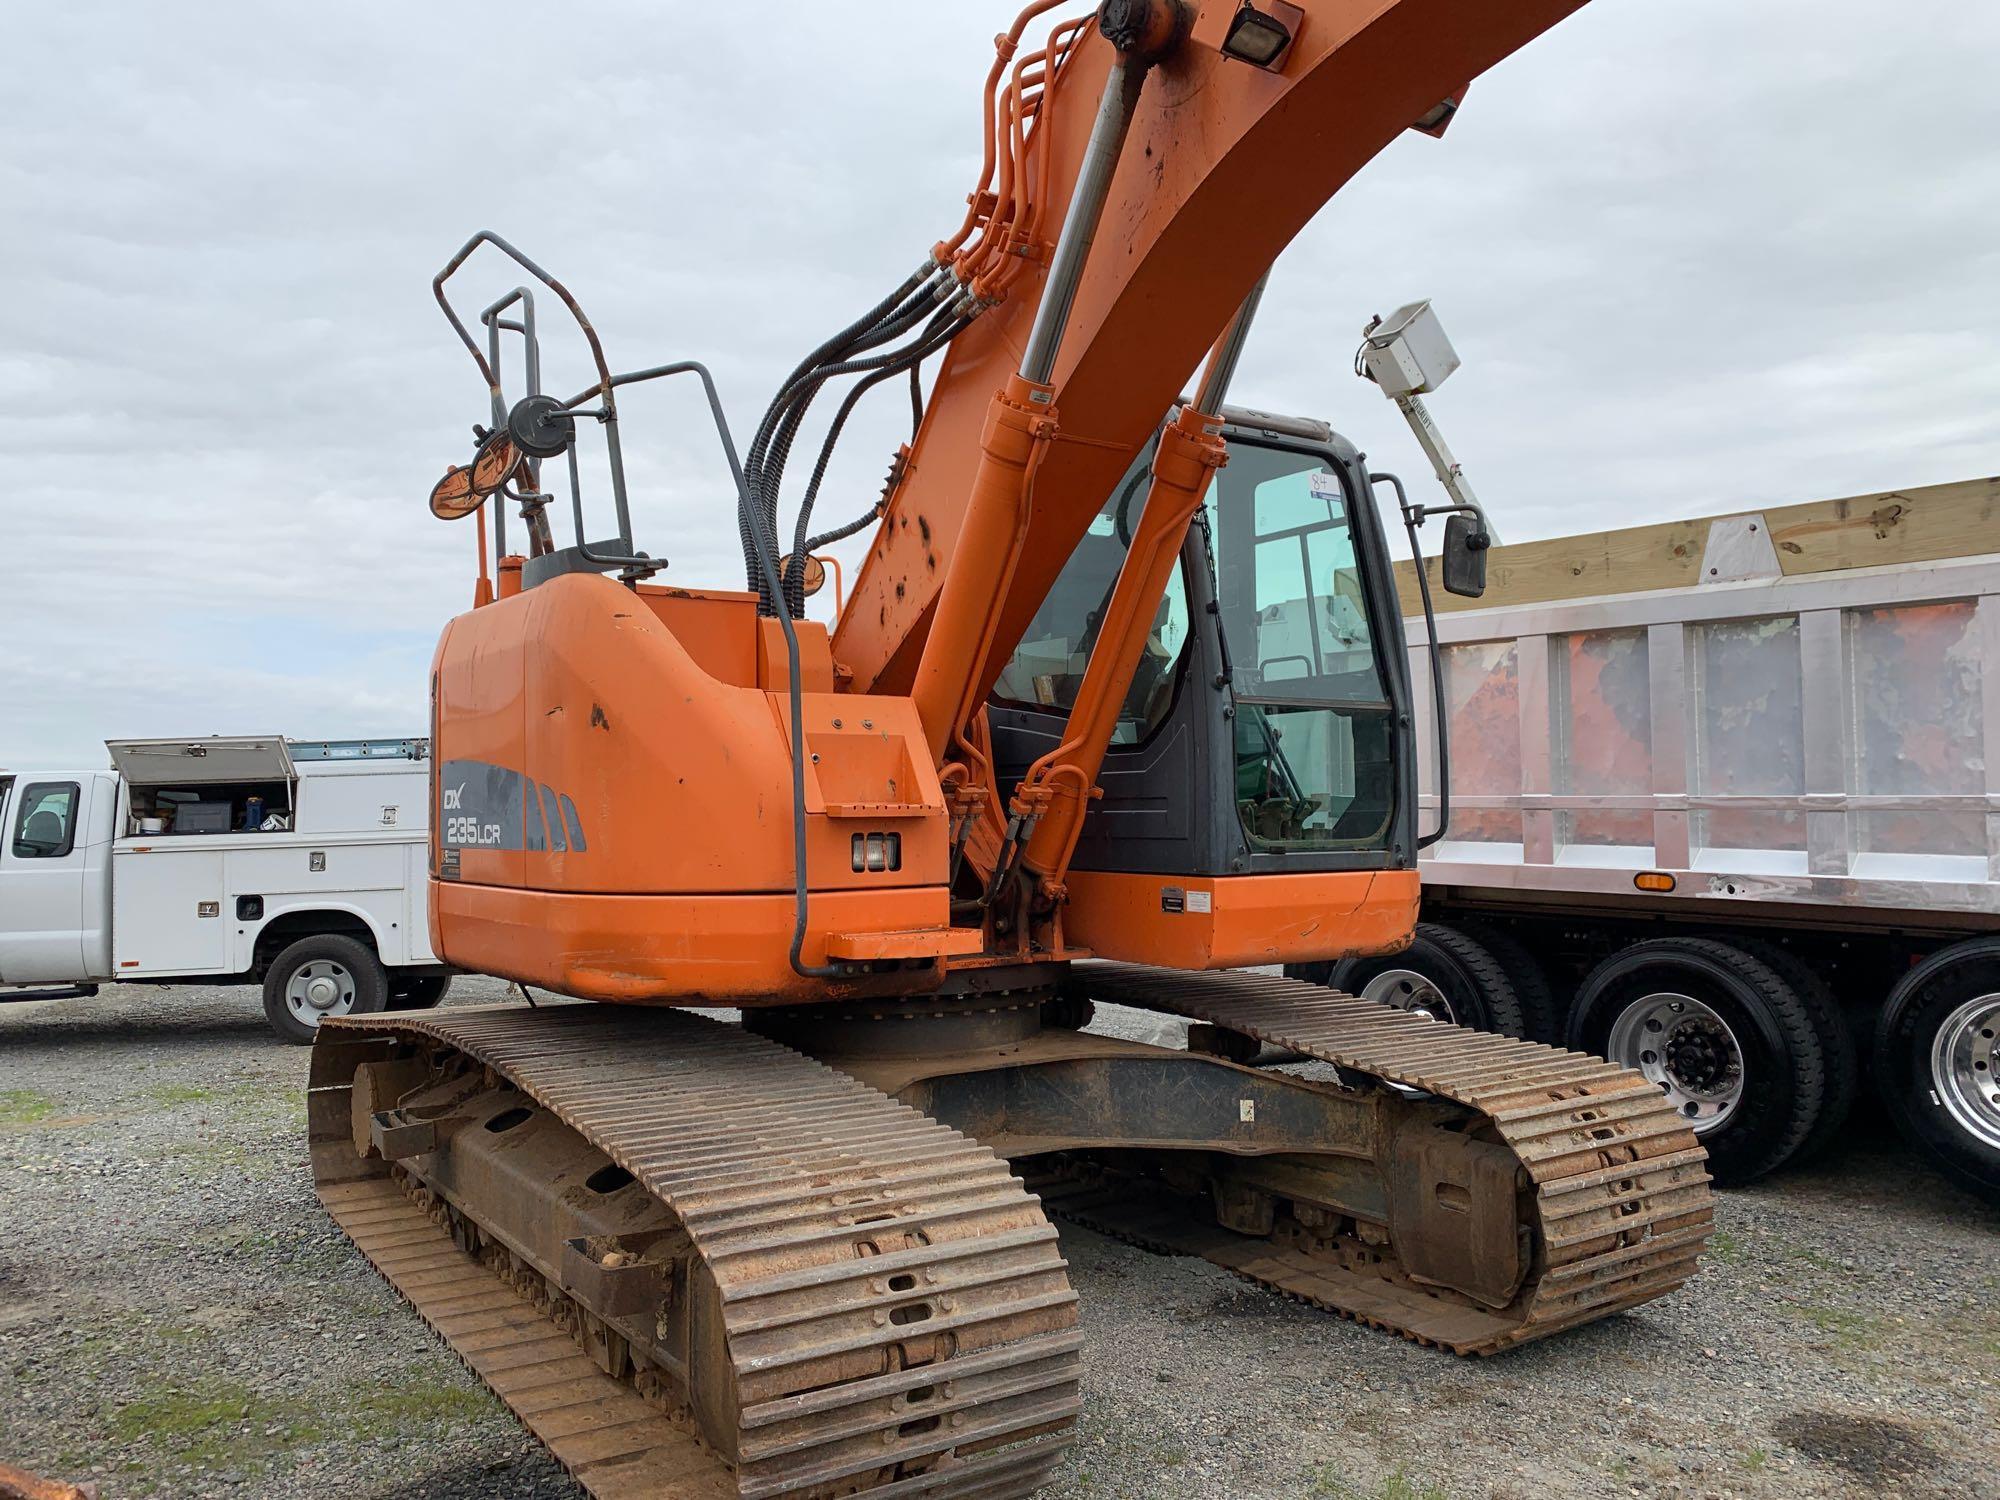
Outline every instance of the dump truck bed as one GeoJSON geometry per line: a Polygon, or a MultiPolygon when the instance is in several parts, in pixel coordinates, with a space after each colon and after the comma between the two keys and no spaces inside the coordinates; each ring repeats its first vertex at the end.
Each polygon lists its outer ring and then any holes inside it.
{"type": "MultiPolygon", "coordinates": [[[[1675,903],[1771,903],[1883,915],[1946,915],[1958,926],[2000,926],[2000,732],[2000,688],[1987,681],[2000,662],[2000,480],[1980,480],[1499,548],[1490,554],[1488,595],[1476,602],[1441,597],[1438,627],[1449,728],[1450,830],[1422,860],[1426,890],[1478,891],[1480,900],[1544,906],[1580,895],[1675,903]]],[[[1420,618],[1409,629],[1421,724],[1425,831],[1437,827],[1437,752],[1429,652],[1420,618]]],[[[1406,612],[1417,607],[1409,567],[1403,569],[1406,612]]]]}

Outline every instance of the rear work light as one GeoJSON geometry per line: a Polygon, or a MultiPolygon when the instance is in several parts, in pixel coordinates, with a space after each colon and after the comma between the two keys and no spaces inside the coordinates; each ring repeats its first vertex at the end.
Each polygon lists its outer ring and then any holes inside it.
{"type": "Polygon", "coordinates": [[[901,866],[901,837],[899,833],[858,833],[852,836],[852,871],[872,873],[898,871],[901,866]]]}

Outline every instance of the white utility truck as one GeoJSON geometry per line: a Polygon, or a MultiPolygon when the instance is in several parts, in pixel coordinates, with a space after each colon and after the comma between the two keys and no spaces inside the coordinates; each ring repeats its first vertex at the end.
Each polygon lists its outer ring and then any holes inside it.
{"type": "Polygon", "coordinates": [[[261,984],[269,1024],[285,1039],[306,1044],[323,1016],[436,1005],[451,978],[430,949],[427,918],[428,740],[293,741],[267,736],[107,741],[112,770],[0,774],[0,1002],[92,994],[101,984],[261,984]]]}
{"type": "Polygon", "coordinates": [[[1527,1033],[1607,1056],[1652,1078],[1693,1122],[1719,1179],[1748,1180],[1825,1141],[1841,1124],[1864,1070],[1908,1137],[1975,1192],[2000,1196],[2000,564],[2000,478],[1491,548],[1483,598],[1434,594],[1440,650],[1433,664],[1413,574],[1402,579],[1424,760],[1425,827],[1440,838],[1422,852],[1423,922],[1407,952],[1324,967],[1309,977],[1444,1018],[1527,1033]],[[1449,755],[1436,754],[1439,686],[1449,755]]]}

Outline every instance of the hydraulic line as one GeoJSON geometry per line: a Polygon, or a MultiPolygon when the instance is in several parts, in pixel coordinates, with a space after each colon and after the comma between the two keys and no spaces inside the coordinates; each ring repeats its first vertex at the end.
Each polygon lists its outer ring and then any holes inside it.
{"type": "MultiPolygon", "coordinates": [[[[746,456],[752,495],[771,535],[776,535],[780,494],[790,452],[811,405],[828,382],[852,373],[866,376],[832,421],[795,527],[795,552],[855,534],[879,515],[881,508],[819,537],[809,536],[810,516],[835,444],[861,392],[900,374],[909,373],[913,438],[923,419],[922,360],[948,342],[983,306],[999,298],[1027,263],[1012,250],[1033,240],[1040,223],[1054,85],[1078,37],[1092,24],[1093,16],[1081,16],[1055,26],[1042,50],[1015,59],[1021,36],[1031,20],[1056,7],[1060,0],[1034,0],[996,42],[997,56],[987,82],[982,173],[962,226],[898,289],[802,360],[770,403],[746,456]],[[868,354],[910,333],[928,312],[933,322],[914,343],[881,355],[868,354]],[[987,184],[996,188],[991,207],[981,209],[987,184]]],[[[778,601],[767,597],[748,517],[739,521],[747,572],[760,597],[760,613],[775,613],[778,601]]],[[[796,616],[803,609],[802,576],[784,581],[785,607],[796,616]]]]}
{"type": "Polygon", "coordinates": [[[769,440],[769,430],[784,396],[815,368],[886,320],[921,287],[936,277],[939,268],[933,263],[927,263],[911,274],[899,287],[864,314],[807,355],[789,374],[761,423],[747,456],[754,459],[769,440]]]}
{"type": "MultiPolygon", "coordinates": [[[[827,381],[845,373],[874,368],[897,357],[893,354],[875,359],[857,359],[858,348],[851,347],[846,358],[837,363],[821,363],[780,396],[761,436],[762,445],[752,458],[753,487],[768,524],[775,528],[778,494],[789,452],[809,404],[827,381]]],[[[923,307],[898,309],[897,314],[865,335],[858,347],[866,347],[900,336],[913,326],[923,307]]]]}
{"type": "Polygon", "coordinates": [[[1061,4],[1064,0],[1032,0],[1007,31],[995,39],[996,57],[985,83],[983,121],[983,162],[980,176],[968,200],[968,210],[958,231],[937,247],[937,258],[942,263],[957,253],[970,237],[978,223],[981,200],[991,182],[996,163],[996,105],[1000,82],[1029,23],[1039,16],[1061,4]]]}
{"type": "Polygon", "coordinates": [[[847,523],[826,532],[818,534],[808,539],[803,550],[807,555],[852,536],[878,520],[883,512],[883,505],[879,503],[847,523]]]}
{"type": "MultiPolygon", "coordinates": [[[[789,410],[774,441],[774,453],[759,476],[765,515],[775,524],[784,467],[811,400],[828,381],[847,374],[873,372],[863,384],[863,390],[884,379],[893,378],[946,342],[965,323],[948,308],[937,314],[930,328],[918,339],[889,353],[825,368],[789,410]]],[[[794,616],[802,613],[803,598],[797,582],[787,586],[786,599],[794,616]]],[[[813,478],[811,494],[815,496],[831,453],[831,445],[824,448],[813,478]]],[[[830,438],[836,437],[853,405],[852,399],[842,408],[830,438]]],[[[804,529],[809,520],[810,500],[801,515],[798,545],[805,545],[804,529]]]]}
{"type": "Polygon", "coordinates": [[[930,748],[940,758],[958,740],[983,685],[980,679],[998,629],[999,607],[1018,565],[1031,511],[1034,478],[1053,438],[1051,377],[1082,273],[1135,112],[1147,69],[1145,60],[1121,55],[1111,64],[1017,375],[994,396],[956,549],[951,557],[910,689],[930,748]]]}
{"type": "MultiPolygon", "coordinates": [[[[819,536],[808,536],[814,506],[832,456],[849,416],[869,390],[908,371],[914,378],[924,359],[948,343],[969,321],[948,307],[935,316],[920,340],[898,360],[858,381],[843,401],[830,424],[798,512],[794,540],[794,555],[802,557],[819,547],[852,534],[880,514],[878,505],[854,522],[819,536]]],[[[796,614],[801,612],[803,569],[797,578],[786,578],[787,603],[796,614]]]]}
{"type": "Polygon", "coordinates": [[[759,439],[768,447],[783,415],[819,383],[849,366],[868,367],[857,362],[865,351],[875,349],[914,328],[928,310],[937,306],[943,294],[930,288],[931,277],[860,332],[825,346],[792,374],[773,401],[759,429],[759,439]]]}
{"type": "MultiPolygon", "coordinates": [[[[940,274],[935,267],[930,275],[919,278],[915,290],[892,304],[889,312],[852,336],[828,341],[775,398],[763,421],[748,464],[755,498],[768,526],[775,535],[779,492],[790,449],[810,404],[827,381],[846,374],[871,371],[894,365],[899,371],[910,350],[906,347],[866,358],[863,353],[908,334],[929,314],[935,317],[941,296],[955,293],[955,284],[947,278],[942,289],[933,286],[940,274]]],[[[760,611],[773,613],[776,600],[764,598],[760,583],[760,611]]]]}
{"type": "MultiPolygon", "coordinates": [[[[788,376],[761,421],[746,456],[745,470],[752,478],[752,499],[764,504],[766,492],[761,480],[770,446],[796,392],[829,362],[897,336],[894,326],[921,292],[928,302],[928,290],[942,272],[936,261],[927,260],[889,295],[805,357],[788,376]],[[893,327],[886,335],[877,336],[885,324],[893,327]]],[[[749,516],[739,516],[739,531],[750,585],[762,592],[763,584],[757,562],[754,533],[749,516]]],[[[772,529],[776,527],[775,506],[766,509],[772,529]]]]}

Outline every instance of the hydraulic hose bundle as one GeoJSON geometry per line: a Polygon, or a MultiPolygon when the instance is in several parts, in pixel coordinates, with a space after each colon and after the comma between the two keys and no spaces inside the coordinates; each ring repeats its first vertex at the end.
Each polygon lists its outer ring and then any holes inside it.
{"type": "MultiPolygon", "coordinates": [[[[857,373],[864,377],[842,406],[826,439],[796,530],[803,551],[814,499],[844,422],[862,393],[880,382],[913,371],[965,324],[970,314],[949,275],[930,261],[859,319],[815,349],[791,373],[761,420],[746,459],[747,501],[759,507],[771,534],[776,535],[779,494],[790,453],[812,402],[829,381],[857,373]]],[[[738,518],[747,571],[760,596],[761,612],[776,612],[755,562],[751,515],[738,518]]],[[[802,608],[802,570],[795,569],[784,585],[795,618],[802,608]]]]}
{"type": "MultiPolygon", "coordinates": [[[[806,356],[788,377],[764,415],[746,457],[747,502],[760,510],[769,536],[778,535],[779,495],[789,458],[809,409],[829,381],[859,375],[829,425],[795,520],[792,553],[796,558],[861,531],[881,515],[880,503],[848,523],[814,534],[810,522],[828,466],[848,419],[866,392],[901,376],[910,379],[913,433],[923,416],[921,366],[1041,259],[1041,217],[1048,172],[1048,117],[1054,86],[1074,44],[1092,22],[1094,12],[1055,25],[1043,48],[1014,59],[1027,24],[1067,0],[1035,0],[996,41],[996,58],[985,85],[983,167],[962,226],[892,293],[806,356]]],[[[739,532],[749,585],[757,590],[764,614],[778,610],[757,562],[753,514],[739,516],[739,532]]],[[[787,613],[802,616],[804,567],[794,567],[782,579],[787,613]]]]}

